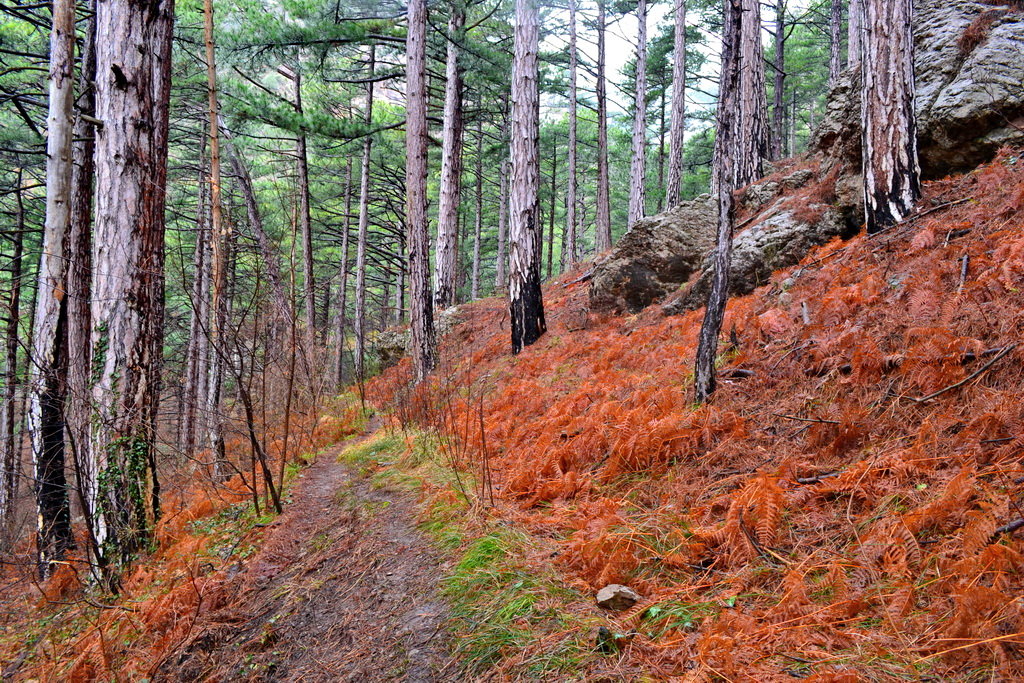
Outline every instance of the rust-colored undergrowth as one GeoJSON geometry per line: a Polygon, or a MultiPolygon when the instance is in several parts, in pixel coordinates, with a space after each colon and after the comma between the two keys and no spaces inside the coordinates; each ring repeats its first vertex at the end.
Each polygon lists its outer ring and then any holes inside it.
{"type": "Polygon", "coordinates": [[[928,184],[920,209],[929,213],[879,235],[829,242],[749,296],[730,300],[723,334],[720,386],[712,405],[694,406],[690,380],[701,311],[665,318],[657,305],[627,319],[587,313],[587,285],[574,272],[546,286],[544,295],[549,331],[539,342],[513,358],[505,304],[495,298],[464,306],[463,321],[445,341],[445,364],[432,385],[409,395],[407,361],[370,383],[375,402],[398,410],[403,418],[440,421],[463,446],[451,449],[494,480],[497,511],[534,534],[555,538],[567,582],[592,591],[611,581],[629,583],[645,600],[613,622],[617,631],[637,633],[619,656],[618,670],[705,680],[775,679],[848,680],[917,677],[946,680],[984,673],[1006,681],[1024,676],[1023,541],[1000,527],[1024,516],[1021,499],[1024,449],[1024,295],[1024,157],[1006,150],[994,162],[969,174],[928,184]]]}

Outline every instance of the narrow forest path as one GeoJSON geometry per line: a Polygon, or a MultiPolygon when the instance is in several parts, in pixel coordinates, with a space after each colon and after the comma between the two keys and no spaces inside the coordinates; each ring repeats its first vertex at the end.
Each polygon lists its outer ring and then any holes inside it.
{"type": "Polygon", "coordinates": [[[373,419],[362,435],[341,443],[318,457],[294,486],[291,502],[267,530],[262,549],[237,571],[225,606],[200,616],[189,642],[166,662],[155,680],[398,681],[424,682],[441,680],[448,661],[445,622],[448,610],[436,595],[442,571],[437,552],[416,527],[415,502],[408,493],[376,488],[350,466],[337,462],[341,451],[370,437],[381,425],[373,419]]]}

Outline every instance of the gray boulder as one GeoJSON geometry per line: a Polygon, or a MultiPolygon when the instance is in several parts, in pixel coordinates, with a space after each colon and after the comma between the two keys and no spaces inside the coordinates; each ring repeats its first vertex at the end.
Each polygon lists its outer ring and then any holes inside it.
{"type": "MultiPolygon", "coordinates": [[[[387,329],[371,333],[368,340],[368,352],[371,363],[375,363],[378,370],[383,371],[395,365],[404,357],[410,353],[411,345],[411,330],[407,327],[392,327],[387,329]]],[[[435,329],[439,338],[448,334],[460,321],[460,311],[456,305],[440,312],[435,322],[435,329]]]]}
{"type": "MultiPolygon", "coordinates": [[[[975,1],[918,0],[915,33],[916,108],[918,116],[919,150],[923,175],[928,178],[941,177],[952,172],[969,170],[989,160],[1002,145],[1024,144],[1024,12],[1007,5],[1001,6],[975,1]]],[[[812,140],[812,150],[822,153],[827,159],[845,163],[851,172],[860,172],[860,83],[858,74],[847,72],[840,79],[830,94],[825,115],[812,140]]]]}
{"type": "Polygon", "coordinates": [[[707,252],[713,247],[718,205],[707,194],[694,200],[686,202],[664,213],[638,221],[603,261],[595,265],[590,291],[591,307],[598,309],[612,309],[634,313],[661,299],[687,281],[694,272],[700,268],[707,252]]]}

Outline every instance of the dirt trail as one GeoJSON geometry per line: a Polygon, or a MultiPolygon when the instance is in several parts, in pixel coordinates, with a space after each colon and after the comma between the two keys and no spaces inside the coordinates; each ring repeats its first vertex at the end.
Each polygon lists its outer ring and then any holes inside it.
{"type": "Polygon", "coordinates": [[[156,680],[393,681],[425,682],[443,680],[448,661],[445,607],[436,594],[442,568],[436,552],[416,528],[414,505],[408,494],[372,488],[367,480],[336,459],[342,449],[366,438],[378,425],[372,422],[363,436],[343,443],[319,457],[296,484],[292,501],[267,530],[263,547],[233,578],[226,607],[201,616],[189,643],[165,664],[156,680]]]}

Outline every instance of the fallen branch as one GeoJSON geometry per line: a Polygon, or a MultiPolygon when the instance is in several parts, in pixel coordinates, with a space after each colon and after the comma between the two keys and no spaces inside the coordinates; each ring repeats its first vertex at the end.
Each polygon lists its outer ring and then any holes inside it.
{"type": "Polygon", "coordinates": [[[929,395],[920,398],[910,397],[906,397],[910,400],[916,403],[924,403],[952,390],[961,387],[975,379],[986,372],[997,362],[1007,355],[1017,347],[1017,342],[1005,347],[987,363],[969,376],[958,382],[937,391],[929,395]]]}
{"type": "Polygon", "coordinates": [[[993,533],[992,539],[1000,535],[1012,533],[1024,527],[1024,518],[1019,518],[997,528],[993,533]]]}
{"type": "Polygon", "coordinates": [[[772,413],[774,416],[787,419],[803,422],[833,424],[837,425],[842,423],[838,421],[815,418],[808,418],[776,413],[772,413]]]}
{"type": "Polygon", "coordinates": [[[839,471],[833,471],[810,477],[798,478],[795,480],[798,484],[807,485],[819,483],[825,478],[834,477],[839,475],[839,471]]]}

